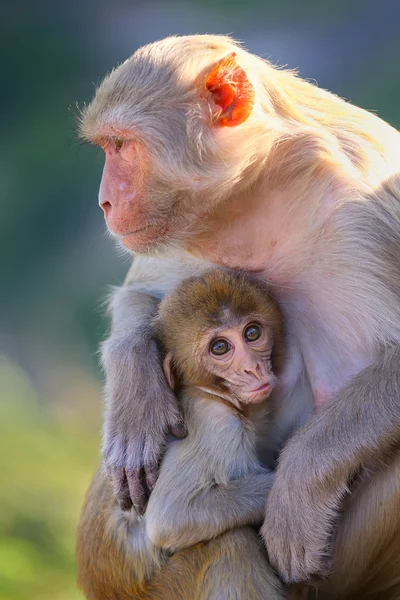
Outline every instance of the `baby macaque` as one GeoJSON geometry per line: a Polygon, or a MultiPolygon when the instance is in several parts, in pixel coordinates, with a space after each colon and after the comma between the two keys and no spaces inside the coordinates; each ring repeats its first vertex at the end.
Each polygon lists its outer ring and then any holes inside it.
{"type": "Polygon", "coordinates": [[[274,475],[260,463],[257,451],[259,436],[265,428],[270,405],[268,399],[276,383],[283,357],[283,336],[281,315],[276,303],[261,286],[240,275],[217,270],[185,281],[161,303],[152,327],[164,353],[163,367],[167,381],[179,397],[188,429],[187,438],[170,442],[144,516],[121,510],[111,492],[104,468],[97,473],[87,498],[80,525],[78,544],[78,572],[80,586],[90,600],[118,600],[137,598],[152,600],[208,600],[222,598],[232,600],[277,600],[286,597],[283,587],[269,565],[256,531],[264,518],[265,503],[274,475]]]}

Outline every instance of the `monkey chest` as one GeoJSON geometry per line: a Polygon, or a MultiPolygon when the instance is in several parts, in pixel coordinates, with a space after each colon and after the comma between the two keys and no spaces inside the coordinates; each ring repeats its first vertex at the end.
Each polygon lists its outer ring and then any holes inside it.
{"type": "Polygon", "coordinates": [[[371,352],[367,349],[362,336],[353,328],[343,326],[339,315],[332,314],[330,318],[322,318],[319,313],[308,306],[306,310],[302,310],[300,305],[286,311],[287,330],[286,334],[289,351],[284,375],[287,388],[295,386],[301,377],[305,373],[311,387],[315,409],[325,403],[359,372],[371,364],[374,358],[371,352]]]}

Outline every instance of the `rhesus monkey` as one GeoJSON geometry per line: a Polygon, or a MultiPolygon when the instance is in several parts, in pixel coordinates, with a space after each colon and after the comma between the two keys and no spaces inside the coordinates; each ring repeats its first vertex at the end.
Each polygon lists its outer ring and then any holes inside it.
{"type": "Polygon", "coordinates": [[[229,599],[234,600],[277,600],[285,597],[283,587],[269,565],[256,531],[246,525],[260,525],[264,517],[265,499],[271,486],[273,473],[261,465],[257,452],[257,440],[270,408],[267,399],[275,385],[283,357],[283,336],[280,312],[277,305],[259,285],[252,284],[243,276],[214,271],[201,277],[187,280],[162,301],[153,327],[165,350],[164,371],[170,387],[177,390],[188,429],[187,438],[170,443],[144,516],[122,511],[110,491],[104,469],[96,474],[86,502],[78,535],[78,572],[80,586],[90,600],[119,600],[137,598],[183,600],[229,599]]]}
{"type": "Polygon", "coordinates": [[[106,157],[99,199],[110,231],[136,256],[124,286],[112,297],[112,333],[103,346],[107,404],[104,433],[104,457],[116,494],[122,505],[132,502],[141,511],[146,498],[140,477],[143,468],[150,488],[153,484],[169,427],[181,432],[182,422],[174,396],[164,382],[150,325],[158,300],[189,275],[199,274],[210,263],[254,273],[272,286],[272,292],[283,307],[288,339],[288,358],[277,403],[278,416],[276,451],[285,443],[267,505],[264,535],[270,561],[285,582],[300,582],[333,572],[318,596],[334,598],[398,598],[400,583],[400,384],[400,226],[399,133],[377,117],[253,55],[225,36],[172,37],[142,48],[103,80],[92,103],[82,112],[81,135],[104,149],[106,157]]]}

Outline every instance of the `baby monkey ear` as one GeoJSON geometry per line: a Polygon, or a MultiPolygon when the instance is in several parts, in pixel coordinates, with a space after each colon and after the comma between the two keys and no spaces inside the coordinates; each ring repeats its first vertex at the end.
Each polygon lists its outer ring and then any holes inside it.
{"type": "Polygon", "coordinates": [[[172,391],[175,389],[176,384],[172,366],[172,361],[173,357],[172,352],[168,352],[166,356],[163,361],[163,368],[164,374],[168,383],[168,384],[172,391]]]}
{"type": "Polygon", "coordinates": [[[225,57],[206,75],[204,84],[207,90],[212,94],[213,112],[216,116],[213,120],[214,125],[221,127],[227,126],[231,127],[239,125],[245,121],[250,115],[254,105],[255,93],[254,87],[249,80],[245,71],[236,61],[236,53],[232,52],[225,57]],[[216,110],[215,105],[221,108],[216,110]]]}

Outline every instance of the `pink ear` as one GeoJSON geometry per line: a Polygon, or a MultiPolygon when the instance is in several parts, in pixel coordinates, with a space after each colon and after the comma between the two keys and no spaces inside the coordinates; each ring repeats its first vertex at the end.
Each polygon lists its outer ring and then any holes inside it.
{"type": "Polygon", "coordinates": [[[173,357],[171,352],[169,352],[164,359],[163,364],[163,370],[167,381],[172,391],[173,390],[175,389],[175,378],[173,373],[172,364],[172,359],[173,357]]]}
{"type": "Polygon", "coordinates": [[[218,63],[205,78],[205,87],[212,95],[214,104],[222,108],[214,122],[215,126],[236,126],[241,124],[249,117],[254,105],[255,93],[254,88],[250,82],[245,71],[236,61],[236,53],[232,52],[222,59],[218,63]]]}

